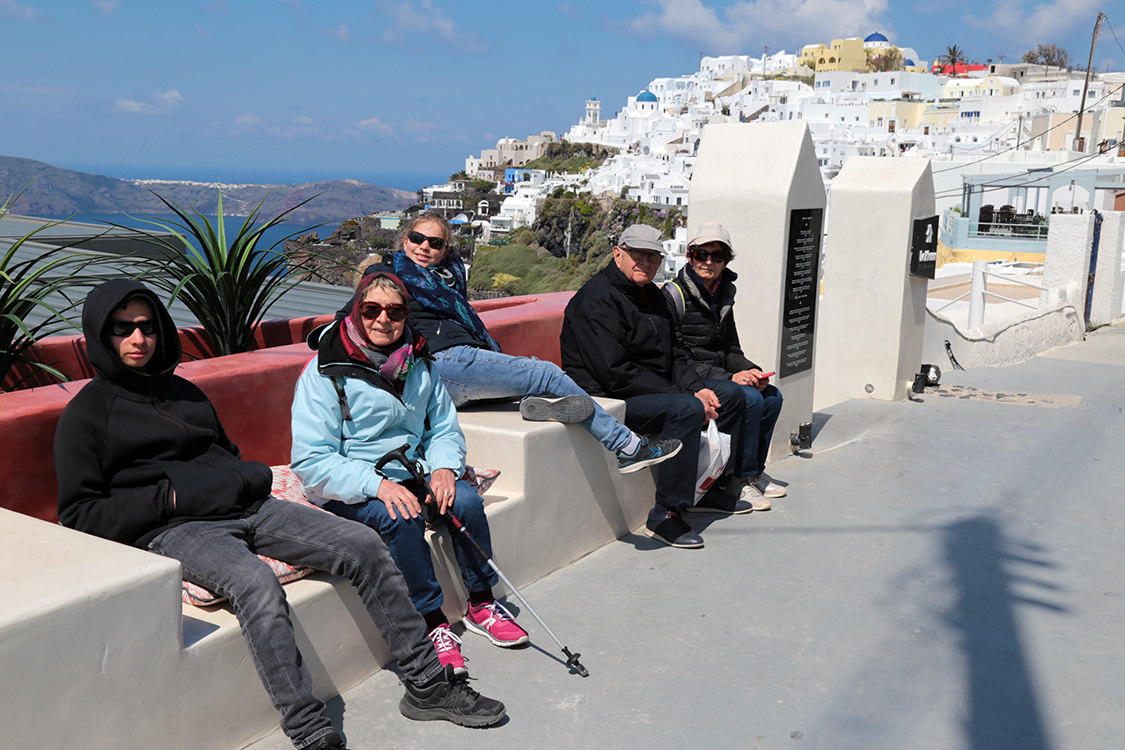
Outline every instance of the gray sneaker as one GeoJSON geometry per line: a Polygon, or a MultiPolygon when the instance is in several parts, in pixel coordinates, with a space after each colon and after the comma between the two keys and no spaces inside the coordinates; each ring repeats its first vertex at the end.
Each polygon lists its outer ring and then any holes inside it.
{"type": "Polygon", "coordinates": [[[748,483],[754,487],[759,492],[761,496],[768,498],[782,497],[786,495],[787,491],[785,487],[771,481],[769,477],[763,473],[758,474],[749,478],[748,483]]]}
{"type": "Polygon", "coordinates": [[[554,421],[564,424],[573,424],[580,423],[590,418],[594,412],[594,403],[590,397],[581,395],[571,395],[562,397],[542,396],[527,396],[520,403],[520,413],[524,420],[531,421],[554,421]]]}

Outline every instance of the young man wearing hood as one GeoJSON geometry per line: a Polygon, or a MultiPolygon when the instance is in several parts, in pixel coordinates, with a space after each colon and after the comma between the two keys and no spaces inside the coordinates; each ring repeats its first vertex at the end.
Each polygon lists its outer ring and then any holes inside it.
{"type": "Polygon", "coordinates": [[[121,279],[102,283],[88,294],[83,310],[83,327],[94,379],[73,398],[60,418],[54,442],[59,491],[59,518],[62,525],[180,560],[185,578],[229,597],[260,677],[281,717],[281,727],[297,748],[340,749],[345,745],[324,714],[324,704],[313,695],[311,676],[298,651],[282,587],[258,554],[347,577],[354,585],[403,672],[406,692],[399,706],[402,713],[416,719],[442,719],[469,726],[487,726],[504,718],[504,704],[484,697],[442,667],[411,600],[404,581],[378,534],[365,526],[270,496],[271,472],[265,464],[240,459],[239,449],[229,440],[210,401],[197,386],[173,374],[182,356],[177,329],[162,302],[140,282],[121,279]]]}

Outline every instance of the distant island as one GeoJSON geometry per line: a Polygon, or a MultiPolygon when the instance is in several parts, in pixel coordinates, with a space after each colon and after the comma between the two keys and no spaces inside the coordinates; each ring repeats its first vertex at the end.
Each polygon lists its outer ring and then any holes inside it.
{"type": "Polygon", "coordinates": [[[239,185],[177,181],[127,180],[69,170],[26,158],[0,156],[0,202],[23,191],[23,196],[11,207],[12,213],[36,216],[58,216],[74,214],[131,214],[166,215],[169,211],[152,193],[158,194],[183,207],[193,207],[205,215],[215,215],[220,187],[222,191],[224,214],[228,216],[245,216],[262,200],[262,217],[272,217],[312,196],[316,198],[290,215],[290,222],[312,224],[335,221],[376,212],[401,210],[417,202],[416,193],[348,179],[287,185],[239,185]]]}

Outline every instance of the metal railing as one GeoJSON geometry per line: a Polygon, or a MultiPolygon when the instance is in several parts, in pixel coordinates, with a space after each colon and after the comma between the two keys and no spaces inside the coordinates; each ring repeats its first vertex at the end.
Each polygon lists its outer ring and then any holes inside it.
{"type": "Polygon", "coordinates": [[[1017,223],[1000,223],[994,220],[990,222],[969,221],[968,236],[1001,239],[1037,240],[1047,240],[1049,225],[1045,224],[1017,223]],[[986,229],[981,229],[982,222],[986,229]]]}
{"type": "Polygon", "coordinates": [[[985,302],[985,295],[1009,302],[1015,303],[1034,310],[1038,308],[1038,304],[1032,304],[1022,300],[1013,299],[987,290],[987,277],[991,276],[996,279],[1002,279],[1006,282],[1013,283],[1041,290],[1042,286],[1017,279],[1008,275],[989,272],[986,269],[989,264],[986,260],[973,260],[970,290],[947,303],[934,312],[940,312],[957,302],[969,297],[968,329],[976,328],[984,324],[985,302]]]}

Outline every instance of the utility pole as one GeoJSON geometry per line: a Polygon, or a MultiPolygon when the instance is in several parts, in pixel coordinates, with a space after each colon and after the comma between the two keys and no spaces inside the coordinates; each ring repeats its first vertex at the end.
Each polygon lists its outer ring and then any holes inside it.
{"type": "Polygon", "coordinates": [[[1083,152],[1085,151],[1081,138],[1081,132],[1084,111],[1089,84],[1092,73],[1092,62],[1097,38],[1102,21],[1106,19],[1105,13],[1099,12],[1096,21],[1093,32],[1089,58],[1078,116],[1075,135],[1073,142],[1073,150],[1083,152]]]}

